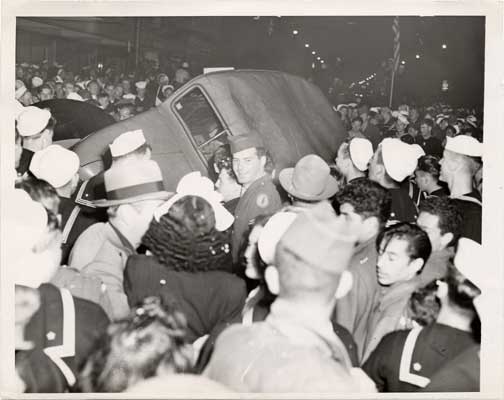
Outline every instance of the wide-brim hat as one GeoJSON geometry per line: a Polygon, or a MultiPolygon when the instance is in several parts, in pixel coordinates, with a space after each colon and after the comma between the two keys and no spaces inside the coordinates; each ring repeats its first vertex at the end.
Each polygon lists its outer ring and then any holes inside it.
{"type": "Polygon", "coordinates": [[[165,190],[162,174],[158,164],[152,160],[139,160],[112,167],[104,173],[105,194],[107,198],[94,201],[93,205],[97,207],[107,207],[138,202],[146,200],[167,200],[175,194],[165,190]]]}
{"type": "Polygon", "coordinates": [[[326,162],[317,155],[311,154],[300,159],[294,168],[287,168],[282,170],[279,175],[279,180],[282,187],[290,194],[296,198],[307,201],[318,201],[327,199],[333,196],[338,190],[338,182],[330,173],[330,169],[326,162]]]}

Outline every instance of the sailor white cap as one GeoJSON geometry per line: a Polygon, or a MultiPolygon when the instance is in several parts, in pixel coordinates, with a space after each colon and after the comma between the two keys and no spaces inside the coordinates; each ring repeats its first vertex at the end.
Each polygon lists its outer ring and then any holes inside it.
{"type": "Polygon", "coordinates": [[[458,135],[454,137],[447,137],[445,149],[461,154],[474,157],[482,157],[483,153],[483,144],[476,139],[471,136],[465,135],[458,135]]]}
{"type": "Polygon", "coordinates": [[[349,149],[350,157],[353,163],[357,169],[361,171],[365,171],[368,169],[368,165],[373,155],[373,150],[372,143],[368,139],[355,137],[350,141],[349,145],[349,149]]]}
{"type": "Polygon", "coordinates": [[[79,156],[74,152],[67,149],[59,145],[51,145],[46,148],[35,153],[30,164],[30,171],[39,179],[45,180],[55,188],[61,187],[67,184],[74,176],[78,171],[80,164],[79,156]]]}
{"type": "Polygon", "coordinates": [[[23,112],[19,114],[17,126],[18,131],[21,136],[26,137],[33,136],[39,134],[47,125],[51,117],[50,111],[33,106],[30,106],[25,108],[23,112]]]}
{"type": "Polygon", "coordinates": [[[419,153],[417,148],[396,138],[386,138],[381,142],[382,152],[382,156],[385,168],[386,171],[391,178],[398,182],[402,182],[407,177],[411,175],[415,170],[417,166],[418,156],[419,153]]]}
{"type": "Polygon", "coordinates": [[[118,157],[130,153],[146,143],[146,140],[142,130],[140,128],[139,130],[129,131],[122,134],[115,139],[110,145],[110,149],[112,157],[118,157]]]}

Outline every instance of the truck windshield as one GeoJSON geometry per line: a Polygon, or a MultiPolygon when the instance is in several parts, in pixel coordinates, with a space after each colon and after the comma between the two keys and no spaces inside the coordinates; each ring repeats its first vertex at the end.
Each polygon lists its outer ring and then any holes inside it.
{"type": "Polygon", "coordinates": [[[176,111],[184,122],[198,149],[205,158],[207,162],[211,159],[216,149],[227,143],[227,138],[226,131],[200,88],[195,88],[184,95],[175,105],[176,111]]]}

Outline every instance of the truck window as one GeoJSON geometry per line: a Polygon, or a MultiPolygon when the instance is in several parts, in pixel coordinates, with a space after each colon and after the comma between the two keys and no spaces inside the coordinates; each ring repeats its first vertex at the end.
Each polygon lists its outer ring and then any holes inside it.
{"type": "Polygon", "coordinates": [[[217,148],[227,143],[227,138],[226,131],[209,103],[200,88],[195,88],[184,95],[175,105],[175,110],[179,115],[186,125],[198,149],[203,155],[208,162],[217,148]]]}

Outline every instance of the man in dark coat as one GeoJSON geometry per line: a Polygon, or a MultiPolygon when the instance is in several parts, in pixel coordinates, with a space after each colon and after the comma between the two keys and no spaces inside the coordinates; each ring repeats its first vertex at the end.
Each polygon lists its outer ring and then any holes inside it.
{"type": "Polygon", "coordinates": [[[481,168],[481,160],[483,149],[482,144],[474,138],[466,135],[460,135],[453,138],[447,137],[447,141],[443,156],[440,162],[441,166],[440,180],[446,182],[450,190],[450,197],[455,200],[461,211],[464,217],[461,236],[469,238],[481,244],[481,219],[482,208],[481,195],[473,186],[473,179],[476,173],[481,168]]]}
{"type": "Polygon", "coordinates": [[[35,153],[30,164],[30,170],[36,178],[46,181],[55,188],[59,198],[59,213],[61,217],[62,241],[62,256],[61,263],[66,264],[71,250],[75,242],[80,234],[96,221],[92,218],[88,217],[88,214],[81,212],[81,206],[75,204],[74,199],[79,180],[78,172],[80,165],[80,161],[77,154],[58,145],[51,145],[46,148],[35,153]]]}
{"type": "Polygon", "coordinates": [[[420,125],[420,136],[417,136],[417,142],[423,149],[427,155],[432,155],[440,159],[442,155],[443,149],[441,141],[433,135],[432,131],[433,127],[433,121],[430,119],[424,119],[420,125]]]}
{"type": "Polygon", "coordinates": [[[418,146],[407,144],[396,138],[386,138],[381,143],[370,162],[369,171],[369,178],[388,189],[392,199],[391,213],[389,219],[389,223],[400,222],[415,222],[417,215],[417,210],[415,204],[409,195],[408,190],[402,183],[411,175],[413,174],[417,166],[417,160],[420,155],[418,146]]]}
{"type": "Polygon", "coordinates": [[[233,261],[236,265],[239,261],[239,255],[246,240],[245,235],[251,225],[257,216],[262,215],[271,214],[279,210],[282,205],[279,193],[268,173],[265,170],[267,159],[266,150],[262,140],[257,132],[251,132],[243,135],[233,136],[229,138],[231,152],[233,157],[233,169],[236,175],[238,182],[243,186],[243,192],[235,210],[235,219],[232,237],[232,247],[233,261]]]}
{"type": "Polygon", "coordinates": [[[16,128],[19,134],[22,138],[22,146],[23,148],[17,170],[18,174],[22,175],[28,171],[34,153],[47,147],[52,143],[55,121],[52,117],[51,113],[47,110],[31,106],[26,108],[18,115],[16,128]]]}

